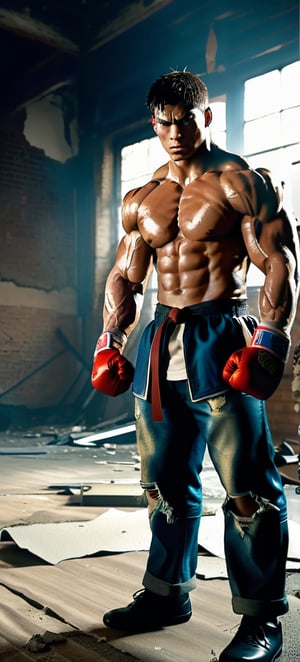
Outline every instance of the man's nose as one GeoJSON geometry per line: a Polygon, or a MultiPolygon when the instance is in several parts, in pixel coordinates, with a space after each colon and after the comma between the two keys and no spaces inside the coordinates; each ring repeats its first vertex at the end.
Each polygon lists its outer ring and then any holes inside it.
{"type": "Polygon", "coordinates": [[[173,122],[170,128],[170,135],[172,139],[177,139],[182,136],[182,130],[179,124],[173,122]]]}

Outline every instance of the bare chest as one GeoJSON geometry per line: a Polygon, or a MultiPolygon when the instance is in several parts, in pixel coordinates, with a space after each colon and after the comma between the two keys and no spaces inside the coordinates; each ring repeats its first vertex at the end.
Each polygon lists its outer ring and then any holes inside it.
{"type": "Polygon", "coordinates": [[[220,185],[218,173],[207,173],[204,177],[198,178],[183,188],[173,180],[164,180],[156,183],[152,182],[143,199],[135,199],[135,206],[131,205],[132,220],[127,216],[127,224],[133,222],[145,241],[154,248],[161,248],[170,242],[174,242],[179,236],[191,241],[219,241],[228,237],[239,227],[240,216],[231,207],[220,185]]]}

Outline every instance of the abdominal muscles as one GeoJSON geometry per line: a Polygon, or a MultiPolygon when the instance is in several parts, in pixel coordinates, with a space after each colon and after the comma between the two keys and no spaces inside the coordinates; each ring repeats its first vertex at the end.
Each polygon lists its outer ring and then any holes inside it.
{"type": "Polygon", "coordinates": [[[243,298],[246,294],[246,256],[242,242],[236,238],[227,239],[220,242],[213,241],[209,242],[189,241],[179,234],[176,240],[157,250],[158,299],[161,304],[180,308],[206,301],[224,298],[243,298]]]}

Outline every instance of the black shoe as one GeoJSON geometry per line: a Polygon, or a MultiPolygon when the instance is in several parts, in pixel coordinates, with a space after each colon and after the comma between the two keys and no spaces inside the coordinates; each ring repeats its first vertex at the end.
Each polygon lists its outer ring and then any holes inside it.
{"type": "Polygon", "coordinates": [[[282,631],[280,622],[276,624],[271,622],[259,623],[255,618],[244,616],[242,619],[241,624],[236,634],[233,639],[220,655],[219,662],[273,662],[281,655],[282,649],[282,631]]]}
{"type": "Polygon", "coordinates": [[[163,597],[146,589],[142,589],[133,595],[133,601],[126,607],[115,609],[104,614],[103,621],[106,626],[115,629],[133,632],[151,631],[165,626],[169,626],[183,623],[188,621],[192,614],[191,604],[189,596],[187,593],[177,598],[163,597]]]}

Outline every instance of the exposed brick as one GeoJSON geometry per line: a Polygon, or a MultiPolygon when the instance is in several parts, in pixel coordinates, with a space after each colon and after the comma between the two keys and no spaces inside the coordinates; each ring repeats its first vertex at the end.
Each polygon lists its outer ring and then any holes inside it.
{"type": "Polygon", "coordinates": [[[0,332],[0,405],[18,405],[32,408],[51,407],[59,403],[72,384],[81,366],[70,350],[5,395],[1,395],[50,359],[64,348],[54,331],[58,326],[80,352],[81,325],[75,314],[69,315],[43,307],[36,308],[30,305],[30,290],[42,293],[76,288],[76,239],[74,205],[74,162],[59,163],[45,156],[43,151],[31,146],[23,136],[23,114],[19,113],[6,122],[6,126],[0,127],[0,219],[1,281],[11,282],[18,288],[26,288],[26,301],[21,307],[0,299],[1,328],[0,332]]]}

